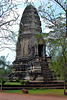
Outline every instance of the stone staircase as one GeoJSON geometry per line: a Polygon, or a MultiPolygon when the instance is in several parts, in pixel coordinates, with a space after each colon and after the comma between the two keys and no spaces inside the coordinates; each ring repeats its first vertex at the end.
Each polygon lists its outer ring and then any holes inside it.
{"type": "MultiPolygon", "coordinates": [[[[51,82],[47,84],[48,83],[40,82],[30,82],[30,84],[28,85],[3,85],[3,90],[17,90],[25,88],[26,89],[34,89],[34,88],[38,89],[42,88],[47,89],[63,89],[64,87],[64,83],[58,82],[52,82],[54,83],[51,82]]],[[[67,90],[67,83],[65,87],[66,87],[67,90]]]]}
{"type": "Polygon", "coordinates": [[[44,82],[48,83],[49,85],[49,82],[53,82],[53,73],[54,72],[50,71],[47,61],[42,61],[40,62],[42,73],[42,74],[44,78],[44,82]]]}

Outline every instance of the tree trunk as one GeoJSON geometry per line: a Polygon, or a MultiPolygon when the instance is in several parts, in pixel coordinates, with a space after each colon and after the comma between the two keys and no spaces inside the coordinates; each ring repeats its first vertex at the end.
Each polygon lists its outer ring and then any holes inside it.
{"type": "Polygon", "coordinates": [[[67,37],[67,7],[66,9],[66,39],[67,37]]]}
{"type": "Polygon", "coordinates": [[[2,79],[1,81],[1,91],[2,89],[2,79]]]}
{"type": "Polygon", "coordinates": [[[64,79],[64,96],[66,92],[65,81],[65,77],[64,79]]]}
{"type": "Polygon", "coordinates": [[[66,93],[66,85],[65,87],[66,83],[66,57],[64,55],[65,59],[64,70],[64,96],[66,93]]]}

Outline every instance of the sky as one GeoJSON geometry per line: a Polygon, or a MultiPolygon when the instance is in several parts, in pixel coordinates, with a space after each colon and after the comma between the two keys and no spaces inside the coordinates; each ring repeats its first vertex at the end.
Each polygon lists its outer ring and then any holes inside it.
{"type": "MultiPolygon", "coordinates": [[[[16,57],[16,53],[15,50],[6,49],[0,52],[0,56],[7,56],[8,54],[7,61],[13,62],[14,61],[16,57]]],[[[13,0],[14,3],[18,2],[16,1],[20,2],[20,5],[18,5],[17,10],[17,11],[19,15],[19,24],[20,22],[20,21],[22,14],[24,10],[27,5],[28,4],[24,4],[24,2],[27,0],[13,0]]],[[[32,3],[36,8],[37,10],[39,6],[39,5],[44,2],[45,2],[45,6],[46,5],[48,1],[51,1],[49,0],[28,0],[29,2],[32,1],[34,3],[32,3]]],[[[45,28],[45,24],[42,18],[40,18],[42,26],[41,25],[42,29],[42,32],[49,32],[49,29],[47,28],[45,28]]],[[[15,27],[13,27],[13,30],[16,30],[17,34],[19,33],[17,32],[19,29],[19,25],[15,25],[15,27]]],[[[63,11],[62,10],[58,8],[58,11],[55,13],[61,12],[59,11],[63,11]]],[[[54,7],[56,4],[52,2],[51,2],[54,7]],[[55,4],[55,5],[54,6],[54,4],[55,4]]],[[[53,1],[54,0],[52,0],[52,1],[53,1]]],[[[57,7],[58,7],[58,6],[57,5],[57,7]]],[[[56,8],[55,7],[55,9],[56,9],[56,8]]]]}

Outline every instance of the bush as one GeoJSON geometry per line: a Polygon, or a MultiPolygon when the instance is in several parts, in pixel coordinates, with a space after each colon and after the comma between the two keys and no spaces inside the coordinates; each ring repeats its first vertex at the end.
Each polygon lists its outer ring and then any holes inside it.
{"type": "Polygon", "coordinates": [[[16,82],[19,82],[19,79],[16,79],[16,82]]]}
{"type": "Polygon", "coordinates": [[[29,85],[30,83],[30,81],[26,80],[28,81],[20,80],[20,83],[23,85],[29,85]]]}
{"type": "Polygon", "coordinates": [[[31,82],[27,80],[26,82],[25,80],[25,85],[29,85],[30,83],[31,82]]]}
{"type": "Polygon", "coordinates": [[[6,81],[2,81],[3,86],[4,85],[6,81]]]}
{"type": "Polygon", "coordinates": [[[13,79],[8,80],[11,82],[13,82],[13,79]]]}
{"type": "Polygon", "coordinates": [[[20,83],[24,85],[25,81],[24,80],[20,80],[20,83]]]}

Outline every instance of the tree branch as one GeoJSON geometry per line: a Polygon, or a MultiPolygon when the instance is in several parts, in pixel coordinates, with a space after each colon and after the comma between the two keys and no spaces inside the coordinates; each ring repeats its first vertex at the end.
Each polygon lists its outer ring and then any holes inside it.
{"type": "Polygon", "coordinates": [[[5,22],[0,25],[0,27],[13,21],[13,22],[17,20],[17,17],[15,20],[13,19],[9,21],[5,22]]]}
{"type": "Polygon", "coordinates": [[[54,0],[56,3],[57,1],[57,5],[58,3],[65,12],[67,11],[65,9],[58,0],[54,0]]]}

